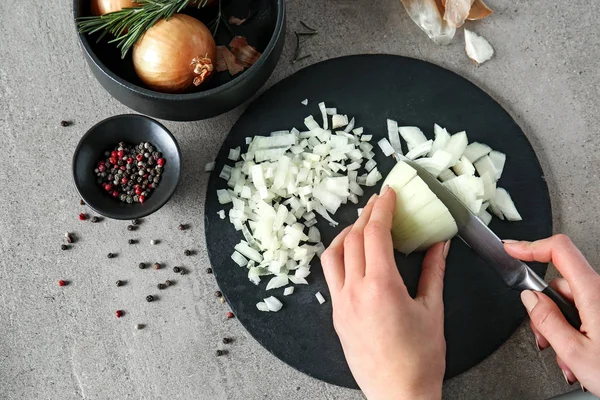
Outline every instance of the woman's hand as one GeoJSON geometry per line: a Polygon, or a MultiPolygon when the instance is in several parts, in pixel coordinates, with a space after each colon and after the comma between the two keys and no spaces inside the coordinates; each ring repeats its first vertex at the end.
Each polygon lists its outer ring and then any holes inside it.
{"type": "Polygon", "coordinates": [[[379,197],[373,196],[354,225],[347,228],[337,236],[322,257],[322,264],[331,295],[333,308],[333,321],[350,368],[359,386],[370,400],[386,399],[440,399],[445,368],[445,358],[446,346],[443,329],[443,308],[442,295],[445,260],[450,242],[435,245],[428,252],[424,260],[421,278],[416,299],[410,297],[395,263],[391,232],[391,225],[395,204],[395,192],[386,186],[379,197]]]}
{"type": "Polygon", "coordinates": [[[531,318],[531,325],[539,349],[543,350],[551,346],[557,354],[557,361],[569,385],[579,380],[580,384],[595,394],[600,396],[600,276],[592,268],[581,253],[566,235],[556,235],[550,238],[534,242],[519,242],[505,241],[505,249],[511,255],[524,261],[552,262],[564,278],[555,279],[549,284],[566,298],[574,302],[579,311],[582,325],[579,332],[569,325],[555,304],[544,293],[525,291],[521,294],[521,298],[531,318]]]}

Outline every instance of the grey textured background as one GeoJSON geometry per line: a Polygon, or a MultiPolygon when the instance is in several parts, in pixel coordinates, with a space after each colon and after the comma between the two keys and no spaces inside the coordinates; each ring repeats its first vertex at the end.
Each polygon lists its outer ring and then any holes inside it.
{"type": "MultiPolygon", "coordinates": [[[[325,384],[293,370],[261,348],[235,320],[225,320],[226,307],[214,299],[215,282],[202,271],[208,266],[203,235],[203,207],[207,177],[202,171],[203,164],[212,159],[226,134],[246,105],[219,117],[196,123],[165,122],[180,141],[186,170],[179,189],[168,205],[147,220],[135,234],[125,231],[126,222],[104,221],[98,224],[77,221],[77,214],[83,210],[71,182],[69,161],[80,136],[99,119],[130,111],[109,96],[92,77],[79,49],[71,14],[71,1],[1,0],[0,21],[0,397],[6,399],[361,399],[361,393],[325,384]],[[172,276],[171,266],[182,262],[192,273],[177,279],[177,284],[161,293],[161,300],[149,305],[144,299],[158,281],[172,276]],[[228,357],[215,358],[213,354],[224,334],[236,338],[228,357]],[[59,249],[65,231],[73,231],[79,239],[73,250],[64,252],[59,249]],[[168,268],[158,271],[136,269],[139,261],[164,261],[168,268]],[[198,249],[197,257],[183,258],[183,248],[198,249]],[[181,233],[175,229],[179,222],[191,223],[192,229],[181,233]],[[140,237],[141,244],[128,248],[126,237],[140,237]],[[69,279],[73,284],[61,289],[56,283],[58,279],[69,279]],[[121,307],[128,313],[117,321],[113,312],[121,307]],[[72,127],[60,128],[62,118],[75,121],[72,127]],[[129,284],[117,290],[114,280],[127,279],[129,284]],[[159,246],[149,246],[151,237],[164,240],[159,246]],[[136,322],[149,325],[142,331],[133,330],[136,322]],[[118,252],[116,259],[106,259],[107,251],[118,252]]],[[[325,1],[288,0],[288,37],[282,58],[267,87],[310,63],[341,55],[361,53],[388,53],[405,55],[431,61],[465,76],[487,90],[514,116],[533,144],[542,163],[551,192],[556,231],[569,234],[594,265],[600,265],[597,200],[600,195],[598,174],[600,110],[597,94],[600,82],[599,2],[586,0],[559,1],[553,0],[488,1],[497,12],[489,19],[468,25],[490,40],[497,53],[494,59],[477,69],[464,54],[462,31],[449,47],[437,47],[409,20],[398,0],[367,1],[341,0],[325,1]],[[319,28],[320,34],[305,44],[314,57],[292,66],[293,34],[301,19],[319,28]]],[[[550,350],[539,354],[529,328],[523,326],[505,345],[478,366],[444,384],[444,399],[543,399],[569,390],[550,350]]]]}

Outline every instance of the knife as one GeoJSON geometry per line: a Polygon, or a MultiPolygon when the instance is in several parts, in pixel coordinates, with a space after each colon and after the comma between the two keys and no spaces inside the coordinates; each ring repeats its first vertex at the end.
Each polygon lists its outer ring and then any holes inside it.
{"type": "Polygon", "coordinates": [[[402,155],[396,153],[397,159],[405,162],[417,171],[417,175],[427,184],[432,191],[448,209],[457,224],[459,237],[477,253],[488,265],[496,271],[508,286],[516,290],[532,290],[542,292],[555,302],[566,319],[573,327],[579,330],[581,323],[578,311],[574,305],[568,301],[558,292],[551,287],[525,263],[509,255],[505,250],[502,242],[497,235],[474,214],[448,189],[434,176],[418,164],[402,155]]]}

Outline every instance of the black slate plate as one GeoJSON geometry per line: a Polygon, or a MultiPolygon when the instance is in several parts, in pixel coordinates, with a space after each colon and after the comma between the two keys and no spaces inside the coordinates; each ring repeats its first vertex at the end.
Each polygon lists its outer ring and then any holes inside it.
{"type": "MultiPolygon", "coordinates": [[[[218,219],[217,212],[231,207],[218,205],[215,192],[227,184],[218,177],[231,147],[244,146],[245,137],[293,127],[303,130],[303,120],[310,112],[320,121],[317,103],[323,101],[330,107],[337,107],[339,112],[356,117],[357,125],[365,127],[365,134],[374,134],[373,143],[387,135],[386,118],[396,119],[400,125],[417,125],[432,139],[434,122],[444,126],[451,132],[466,130],[470,141],[481,141],[507,154],[507,165],[499,184],[510,192],[525,221],[510,223],[494,219],[490,227],[502,238],[534,240],[552,235],[552,218],[548,190],[537,158],[525,135],[508,113],[486,93],[465,79],[440,67],[418,60],[388,55],[360,55],[333,59],[310,66],[276,84],[250,105],[232,129],[217,157],[217,165],[209,180],[205,209],[206,237],[209,256],[219,285],[240,322],[265,348],[293,367],[323,381],[347,387],[356,387],[332,325],[330,301],[320,306],[313,295],[319,290],[329,300],[329,293],[318,261],[313,262],[309,286],[299,285],[292,296],[282,297],[282,289],[265,292],[266,278],[258,288],[247,280],[245,269],[237,267],[230,258],[234,246],[242,237],[227,221],[218,219]],[[254,305],[268,295],[276,295],[286,306],[277,313],[262,313],[254,305]],[[299,103],[305,98],[309,99],[308,108],[299,103]]],[[[518,293],[509,289],[462,241],[454,239],[448,259],[444,293],[447,348],[446,379],[464,372],[494,352],[519,326],[525,315],[518,293]]],[[[408,257],[397,254],[396,261],[412,296],[416,291],[423,254],[414,254],[408,257]]],[[[321,221],[318,225],[326,246],[346,226],[355,221],[357,205],[341,206],[335,217],[341,224],[336,229],[321,221]]],[[[384,177],[395,162],[384,157],[376,145],[376,159],[384,177]]],[[[379,185],[368,189],[358,206],[363,206],[372,193],[380,189],[379,185]]],[[[543,277],[547,265],[537,264],[532,267],[543,277]]]]}

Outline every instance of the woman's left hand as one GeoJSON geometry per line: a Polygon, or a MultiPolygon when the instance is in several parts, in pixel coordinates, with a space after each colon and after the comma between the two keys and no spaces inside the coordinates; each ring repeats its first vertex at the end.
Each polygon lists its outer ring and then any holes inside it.
{"type": "Polygon", "coordinates": [[[446,345],[444,336],[442,291],[446,257],[450,242],[437,244],[428,251],[424,260],[417,298],[411,298],[395,263],[391,232],[391,226],[396,197],[394,191],[386,187],[379,198],[373,196],[354,225],[347,228],[334,240],[322,257],[322,264],[332,298],[334,326],[339,337],[350,368],[359,386],[370,400],[385,399],[440,399],[445,366],[446,345]]]}

